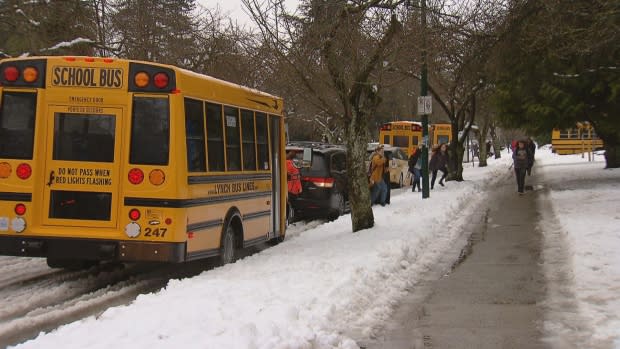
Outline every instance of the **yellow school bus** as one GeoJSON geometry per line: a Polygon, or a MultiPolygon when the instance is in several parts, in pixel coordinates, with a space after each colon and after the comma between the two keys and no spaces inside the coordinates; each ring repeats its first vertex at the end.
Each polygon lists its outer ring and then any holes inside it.
{"type": "Polygon", "coordinates": [[[31,57],[0,60],[0,255],[45,257],[52,267],[99,261],[139,261],[180,262],[218,256],[223,263],[233,262],[241,248],[268,241],[279,242],[285,235],[286,183],[283,101],[279,97],[172,66],[133,60],[87,57],[31,57]]]}
{"type": "Polygon", "coordinates": [[[447,123],[436,123],[431,126],[431,129],[433,145],[439,145],[443,143],[450,144],[452,137],[452,131],[451,124],[447,123]]]}
{"type": "MultiPolygon", "coordinates": [[[[383,124],[380,129],[379,137],[380,143],[399,147],[407,154],[411,154],[414,147],[423,142],[423,138],[422,123],[413,121],[392,121],[383,124]]],[[[450,124],[437,123],[429,126],[429,138],[432,143],[427,146],[431,147],[443,143],[450,143],[452,137],[450,124]]]]}
{"type": "Polygon", "coordinates": [[[603,141],[597,136],[593,127],[587,122],[579,122],[575,128],[561,130],[557,129],[552,129],[552,151],[560,155],[585,153],[594,150],[598,150],[603,148],[603,141]]]}
{"type": "Polygon", "coordinates": [[[379,138],[379,143],[392,145],[393,146],[399,147],[407,154],[411,154],[413,148],[422,143],[422,123],[413,121],[392,121],[383,124],[380,129],[379,138]]]}

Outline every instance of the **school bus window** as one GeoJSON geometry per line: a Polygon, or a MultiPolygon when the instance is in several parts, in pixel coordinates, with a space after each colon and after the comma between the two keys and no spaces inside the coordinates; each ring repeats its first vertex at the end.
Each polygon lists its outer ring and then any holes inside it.
{"type": "Polygon", "coordinates": [[[226,129],[226,142],[227,144],[226,149],[227,171],[237,171],[241,170],[241,152],[239,118],[239,110],[236,108],[226,106],[224,109],[226,129]]]}
{"type": "Polygon", "coordinates": [[[386,144],[391,144],[390,141],[389,137],[390,139],[390,136],[388,135],[384,135],[383,142],[381,143],[386,144]]]}
{"type": "Polygon", "coordinates": [[[243,153],[243,169],[247,171],[252,171],[256,170],[256,159],[255,138],[254,115],[252,111],[246,110],[241,110],[241,118],[243,153]]]}
{"type": "Polygon", "coordinates": [[[133,97],[133,108],[130,151],[130,164],[158,165],[167,165],[169,157],[169,126],[170,122],[169,117],[169,103],[168,98],[133,97]]]}
{"type": "Polygon", "coordinates": [[[204,106],[203,102],[186,98],[185,101],[185,114],[186,136],[187,158],[188,172],[206,172],[206,157],[205,146],[204,123],[204,106]]]}
{"type": "Polygon", "coordinates": [[[76,161],[105,162],[114,162],[115,121],[114,115],[97,115],[81,114],[55,113],[54,122],[54,133],[53,156],[53,160],[76,161]]]}
{"type": "Polygon", "coordinates": [[[443,135],[441,135],[437,137],[437,144],[441,144],[444,143],[448,144],[449,142],[449,136],[443,135]]]}
{"type": "Polygon", "coordinates": [[[256,112],[256,129],[257,145],[258,157],[259,169],[264,170],[269,170],[269,159],[268,136],[268,122],[266,114],[256,112]]]}
{"type": "Polygon", "coordinates": [[[394,135],[393,138],[393,146],[409,148],[409,136],[398,136],[394,135]]]}
{"type": "Polygon", "coordinates": [[[208,171],[224,171],[224,145],[222,115],[222,105],[207,103],[207,112],[206,116],[207,120],[207,137],[208,159],[208,171]]]}
{"type": "Polygon", "coordinates": [[[97,220],[104,221],[109,221],[111,216],[111,193],[97,192],[65,191],[51,190],[49,217],[59,219],[97,220]]]}
{"type": "Polygon", "coordinates": [[[36,110],[36,101],[37,97],[36,93],[3,92],[0,108],[0,158],[15,159],[32,159],[33,155],[34,130],[36,110]]]}

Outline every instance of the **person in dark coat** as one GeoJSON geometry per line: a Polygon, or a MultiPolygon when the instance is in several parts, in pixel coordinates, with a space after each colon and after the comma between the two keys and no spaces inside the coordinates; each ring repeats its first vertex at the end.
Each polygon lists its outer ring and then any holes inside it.
{"type": "Polygon", "coordinates": [[[529,137],[528,137],[526,145],[526,147],[528,151],[528,163],[527,172],[528,176],[531,175],[531,170],[533,166],[534,162],[534,158],[536,149],[536,146],[533,140],[529,137]]]}
{"type": "Polygon", "coordinates": [[[429,168],[432,172],[431,183],[431,189],[433,189],[437,174],[438,170],[442,172],[442,176],[439,181],[440,186],[444,186],[443,182],[446,177],[448,173],[447,165],[448,163],[447,143],[442,143],[437,150],[432,153],[431,159],[429,163],[429,168]]]}
{"type": "Polygon", "coordinates": [[[385,154],[384,170],[383,175],[383,180],[386,185],[386,195],[385,204],[390,204],[391,190],[390,170],[389,168],[391,159],[391,155],[389,154],[385,154]]]}
{"type": "Polygon", "coordinates": [[[527,171],[529,163],[529,151],[526,145],[527,142],[524,140],[519,140],[514,150],[512,155],[518,190],[519,195],[523,195],[524,193],[526,171],[527,171]]]}
{"type": "Polygon", "coordinates": [[[421,186],[420,182],[421,176],[421,149],[419,145],[417,148],[413,148],[412,152],[408,160],[408,167],[412,177],[412,192],[415,192],[416,186],[418,189],[418,191],[421,191],[421,186]]]}

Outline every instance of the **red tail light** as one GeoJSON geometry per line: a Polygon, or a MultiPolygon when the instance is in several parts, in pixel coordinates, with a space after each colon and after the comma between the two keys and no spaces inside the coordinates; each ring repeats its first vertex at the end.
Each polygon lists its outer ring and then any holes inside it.
{"type": "Polygon", "coordinates": [[[162,89],[167,87],[168,85],[169,79],[167,74],[163,73],[158,73],[154,75],[153,82],[156,87],[162,89]]]}
{"type": "Polygon", "coordinates": [[[144,175],[143,171],[137,168],[134,168],[130,170],[128,174],[128,178],[129,182],[135,185],[140,184],[144,179],[144,175]]]}
{"type": "Polygon", "coordinates": [[[323,188],[332,188],[335,182],[334,178],[330,177],[303,177],[301,181],[305,181],[313,183],[315,186],[323,188]]]}
{"type": "Polygon", "coordinates": [[[136,221],[136,220],[140,219],[141,215],[140,211],[139,210],[134,208],[129,211],[129,217],[132,221],[136,221]]]}
{"type": "Polygon", "coordinates": [[[9,66],[5,68],[3,73],[4,75],[5,80],[10,81],[8,82],[13,82],[17,81],[18,78],[20,73],[18,69],[13,66],[9,66]]]}
{"type": "Polygon", "coordinates": [[[31,176],[32,172],[31,166],[25,163],[19,164],[16,171],[17,177],[23,180],[27,179],[31,176]]]}
{"type": "Polygon", "coordinates": [[[389,124],[385,124],[381,126],[380,130],[383,131],[390,131],[391,129],[391,125],[389,124]]]}
{"type": "Polygon", "coordinates": [[[20,216],[24,215],[26,211],[26,207],[24,204],[20,203],[15,206],[14,211],[18,216],[20,216]]]}

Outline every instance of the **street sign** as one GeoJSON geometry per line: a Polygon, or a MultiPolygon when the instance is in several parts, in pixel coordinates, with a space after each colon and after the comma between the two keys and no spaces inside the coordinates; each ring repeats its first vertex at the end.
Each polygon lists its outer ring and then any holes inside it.
{"type": "Polygon", "coordinates": [[[428,115],[432,113],[432,96],[419,96],[418,99],[418,114],[423,115],[428,115]]]}

